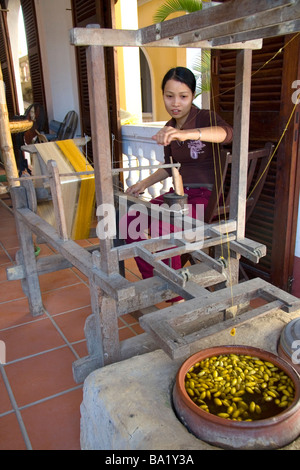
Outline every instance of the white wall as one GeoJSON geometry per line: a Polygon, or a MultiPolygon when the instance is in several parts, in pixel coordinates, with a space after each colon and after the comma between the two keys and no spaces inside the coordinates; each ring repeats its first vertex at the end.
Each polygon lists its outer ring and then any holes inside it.
{"type": "MultiPolygon", "coordinates": [[[[69,31],[72,27],[72,19],[71,4],[70,0],[35,0],[36,11],[38,24],[44,77],[48,116],[49,120],[53,119],[62,121],[68,111],[74,110],[79,114],[79,104],[75,53],[75,47],[70,45],[69,36],[69,31]]],[[[76,134],[79,135],[80,131],[79,126],[76,134]]]]}
{"type": "Polygon", "coordinates": [[[21,115],[24,113],[24,106],[22,92],[20,77],[19,68],[19,33],[18,26],[20,7],[20,0],[9,0],[8,8],[9,10],[7,17],[10,40],[11,46],[12,56],[14,67],[16,83],[18,97],[19,111],[21,115]]]}
{"type": "MultiPolygon", "coordinates": [[[[142,109],[141,86],[140,70],[139,51],[138,47],[123,47],[124,69],[125,90],[126,102],[126,111],[138,117],[139,120],[142,121],[142,109]]],[[[138,21],[137,0],[120,0],[122,29],[129,29],[133,30],[138,29],[138,21]]]]}

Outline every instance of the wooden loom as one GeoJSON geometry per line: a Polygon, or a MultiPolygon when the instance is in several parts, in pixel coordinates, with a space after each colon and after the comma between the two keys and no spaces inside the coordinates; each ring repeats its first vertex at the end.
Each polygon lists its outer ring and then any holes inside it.
{"type": "MultiPolygon", "coordinates": [[[[112,176],[107,170],[111,164],[108,109],[102,104],[107,102],[104,59],[104,47],[124,46],[181,47],[228,47],[238,49],[237,55],[232,162],[232,192],[229,220],[223,224],[204,224],[205,244],[188,243],[188,233],[194,222],[186,217],[187,227],[180,240],[159,238],[114,248],[110,237],[101,237],[98,248],[91,253],[69,238],[64,230],[57,231],[29,208],[26,187],[16,187],[11,189],[21,249],[18,267],[8,269],[8,279],[21,279],[26,290],[32,316],[44,313],[38,278],[39,274],[75,266],[89,278],[92,314],[87,320],[85,330],[89,354],[73,364],[74,381],[81,382],[93,369],[161,347],[173,358],[183,357],[189,354],[191,344],[201,337],[269,312],[281,308],[289,312],[294,311],[300,307],[298,299],[259,279],[238,284],[239,257],[243,255],[257,262],[265,252],[265,247],[245,238],[245,197],[248,145],[251,69],[252,49],[261,47],[261,38],[300,31],[300,16],[299,1],[277,0],[261,0],[258,5],[248,0],[232,0],[224,4],[179,18],[135,31],[112,30],[97,28],[76,28],[71,31],[71,43],[77,46],[86,46],[91,111],[96,199],[97,205],[114,203],[112,176]],[[141,256],[153,265],[155,274],[153,278],[131,283],[120,274],[119,262],[134,256],[141,256]],[[119,342],[117,316],[138,310],[151,312],[142,316],[140,322],[147,333],[119,342]],[[176,272],[162,262],[161,249],[169,248],[168,257],[188,251],[196,251],[201,263],[176,272]],[[32,231],[57,250],[58,255],[35,260],[32,238],[32,231]],[[266,305],[233,318],[232,305],[237,306],[259,295],[268,301],[266,305]],[[172,298],[174,294],[183,296],[187,301],[182,304],[157,311],[152,307],[160,301],[172,298]],[[230,254],[225,261],[219,257],[220,248],[224,241],[230,245],[230,254]],[[202,248],[215,246],[216,258],[209,257],[202,248]],[[212,293],[205,288],[216,285],[222,289],[212,293]],[[230,288],[229,279],[234,284],[230,288]]],[[[50,160],[47,165],[52,186],[52,195],[59,227],[65,227],[65,216],[61,203],[61,185],[55,163],[50,160]]]]}

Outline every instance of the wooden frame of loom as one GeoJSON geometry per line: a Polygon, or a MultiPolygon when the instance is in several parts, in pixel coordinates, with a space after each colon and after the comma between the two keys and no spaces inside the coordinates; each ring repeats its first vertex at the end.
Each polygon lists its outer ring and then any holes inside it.
{"type": "Polygon", "coordinates": [[[86,46],[90,100],[96,195],[97,205],[114,203],[113,179],[106,173],[111,164],[108,108],[103,105],[107,100],[104,59],[104,47],[124,46],[181,47],[228,47],[238,49],[235,96],[232,177],[233,184],[229,220],[224,224],[204,225],[205,247],[214,246],[218,250],[224,241],[230,245],[230,256],[227,260],[210,258],[196,243],[188,249],[196,252],[203,263],[176,272],[162,263],[160,250],[173,245],[172,256],[186,251],[186,237],[188,230],[183,232],[181,240],[168,240],[161,238],[139,242],[127,246],[113,247],[110,237],[99,240],[99,250],[87,251],[66,236],[64,210],[61,203],[60,180],[54,161],[48,161],[49,178],[52,182],[52,195],[56,210],[57,231],[34,212],[28,202],[30,189],[23,187],[12,187],[11,191],[21,250],[17,258],[18,266],[7,270],[8,279],[22,279],[32,315],[44,313],[38,278],[39,274],[75,266],[89,278],[92,312],[85,325],[85,332],[89,355],[75,362],[73,369],[75,381],[80,382],[94,369],[161,347],[174,359],[189,354],[191,344],[203,335],[207,335],[275,309],[295,310],[300,307],[298,299],[259,279],[238,284],[238,271],[240,254],[257,262],[265,253],[265,247],[245,238],[246,172],[247,167],[252,49],[261,47],[261,38],[300,31],[300,1],[276,0],[261,0],[258,5],[249,0],[232,0],[218,6],[134,31],[111,30],[98,27],[76,28],[71,31],[71,43],[76,46],[86,46]],[[154,266],[155,274],[153,278],[131,283],[120,274],[119,262],[137,255],[141,256],[154,266]],[[139,320],[147,333],[119,342],[117,316],[137,310],[152,311],[139,320]],[[258,295],[269,301],[266,306],[242,314],[237,318],[232,317],[231,301],[239,305],[258,295]],[[59,254],[35,260],[32,232],[56,249],[59,254]],[[156,303],[173,297],[174,293],[185,298],[185,303],[154,312],[153,307],[156,303]],[[205,288],[216,284],[224,287],[216,292],[210,292],[205,288]],[[228,287],[229,269],[231,274],[232,290],[228,287]]]}

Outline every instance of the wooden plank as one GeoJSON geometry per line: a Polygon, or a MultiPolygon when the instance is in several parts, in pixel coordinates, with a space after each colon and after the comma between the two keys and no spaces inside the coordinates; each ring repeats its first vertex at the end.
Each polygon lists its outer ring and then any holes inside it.
{"type": "Polygon", "coordinates": [[[172,359],[176,359],[184,355],[188,355],[190,351],[190,345],[186,342],[185,338],[176,332],[167,322],[163,320],[150,325],[147,330],[151,335],[161,349],[167,353],[172,359]],[[179,355],[177,355],[177,351],[179,351],[179,355]]]}
{"type": "Polygon", "coordinates": [[[199,260],[197,261],[203,262],[218,272],[223,274],[225,271],[224,272],[225,266],[226,265],[220,261],[222,260],[215,259],[210,256],[204,252],[199,250],[198,251],[192,252],[191,255],[194,260],[199,260]]]}
{"type": "Polygon", "coordinates": [[[129,359],[135,356],[151,352],[159,348],[157,343],[151,336],[146,333],[142,333],[137,336],[121,341],[120,348],[121,360],[129,359]]]}
{"type": "Polygon", "coordinates": [[[197,40],[211,39],[220,36],[237,33],[243,30],[243,27],[249,30],[257,30],[257,38],[259,38],[259,28],[270,24],[268,20],[269,15],[272,15],[272,21],[276,24],[281,23],[283,12],[286,12],[285,21],[296,19],[299,12],[297,2],[281,0],[261,0],[258,6],[256,2],[245,0],[232,0],[212,8],[204,9],[184,16],[146,27],[141,29],[141,42],[145,45],[166,38],[177,36],[181,35],[180,45],[189,44],[197,40]],[[261,15],[264,21],[258,22],[261,15]]]}
{"type": "MultiPolygon", "coordinates": [[[[157,276],[151,278],[135,282],[135,297],[130,299],[126,299],[121,303],[119,305],[119,315],[140,310],[146,307],[150,307],[164,300],[168,300],[174,297],[174,291],[168,282],[157,276]]],[[[226,278],[223,274],[219,274],[214,270],[210,268],[203,263],[194,265],[188,267],[193,285],[197,284],[194,290],[190,289],[191,283],[187,282],[182,292],[183,296],[189,299],[199,296],[207,295],[209,294],[207,290],[204,291],[200,288],[208,287],[225,282],[226,278]]]]}
{"type": "Polygon", "coordinates": [[[183,33],[180,37],[179,45],[187,47],[187,43],[196,37],[200,40],[211,39],[213,44],[227,44],[231,37],[234,42],[238,41],[237,37],[247,39],[256,39],[264,37],[270,37],[276,33],[279,35],[286,34],[287,31],[292,32],[297,32],[299,27],[297,20],[299,20],[299,5],[296,1],[289,5],[287,4],[280,7],[275,2],[271,2],[275,8],[265,9],[266,3],[260,2],[258,11],[258,5],[250,2],[239,1],[240,2],[227,2],[223,6],[226,10],[227,15],[223,16],[223,18],[218,15],[218,8],[214,8],[215,16],[210,24],[200,27],[198,25],[198,30],[191,29],[190,33],[183,33]]]}
{"type": "MultiPolygon", "coordinates": [[[[70,32],[70,43],[76,46],[89,46],[93,45],[109,47],[142,47],[141,36],[140,30],[123,30],[103,28],[81,28],[77,27],[72,29],[70,32]]],[[[194,48],[200,48],[213,49],[214,47],[230,49],[260,49],[262,46],[262,39],[257,39],[249,41],[241,41],[234,43],[227,38],[224,38],[224,44],[218,44],[218,46],[214,46],[212,41],[206,40],[201,41],[196,40],[185,47],[194,48]]],[[[147,47],[168,47],[175,48],[180,47],[180,41],[178,37],[171,37],[152,42],[147,44],[147,47]]]]}
{"type": "MultiPolygon", "coordinates": [[[[38,257],[36,261],[38,275],[46,274],[74,267],[69,261],[60,254],[54,254],[49,256],[38,257]]],[[[6,269],[7,280],[18,280],[25,279],[25,275],[24,264],[19,265],[10,267],[6,269]]],[[[94,246],[84,247],[85,250],[91,253],[93,251],[97,250],[97,246],[92,245],[94,246]]]]}
{"type": "Polygon", "coordinates": [[[72,367],[73,377],[75,382],[79,384],[83,382],[87,377],[89,374],[103,366],[103,364],[101,360],[102,359],[97,356],[88,356],[81,358],[73,362],[72,367]]]}
{"type": "MultiPolygon", "coordinates": [[[[276,24],[269,26],[259,28],[259,34],[256,29],[251,31],[248,30],[244,32],[238,32],[229,36],[223,37],[214,38],[211,42],[214,48],[223,49],[225,44],[229,48],[230,43],[234,47],[237,42],[245,40],[251,44],[256,40],[251,38],[257,38],[258,34],[261,39],[273,37],[287,35],[300,31],[300,20],[294,20],[286,21],[282,24],[276,24]]],[[[262,39],[261,41],[261,46],[256,49],[262,48],[262,39]]],[[[236,46],[235,49],[239,49],[236,46]]],[[[251,49],[255,49],[253,46],[251,49]]]]}
{"type": "MultiPolygon", "coordinates": [[[[235,328],[248,321],[259,316],[270,314],[281,309],[283,303],[279,300],[275,300],[275,301],[247,311],[230,319],[222,321],[219,321],[212,325],[207,327],[206,326],[190,334],[183,336],[184,341],[183,345],[176,342],[172,343],[172,349],[168,346],[168,350],[171,351],[171,355],[172,359],[177,359],[191,354],[191,348],[193,344],[201,339],[215,334],[226,329],[230,329],[235,328]]],[[[167,349],[165,349],[166,353],[167,349]]]]}
{"type": "Polygon", "coordinates": [[[54,228],[31,211],[25,208],[16,209],[16,214],[23,223],[29,228],[31,232],[36,234],[51,245],[55,249],[74,266],[78,268],[82,273],[89,277],[92,270],[96,283],[108,294],[120,302],[126,297],[134,297],[135,293],[135,288],[133,284],[123,278],[120,274],[116,273],[109,275],[97,268],[93,267],[92,263],[91,254],[75,242],[71,240],[62,241],[54,228]]]}
{"type": "Polygon", "coordinates": [[[76,46],[103,46],[122,47],[139,46],[138,30],[123,30],[103,28],[96,27],[82,28],[77,27],[70,30],[70,43],[76,46]]]}
{"type": "MultiPolygon", "coordinates": [[[[136,247],[136,255],[142,258],[147,262],[155,269],[156,275],[161,276],[167,281],[169,281],[173,284],[178,285],[182,287],[184,286],[186,281],[184,277],[183,277],[166,264],[159,260],[155,260],[153,256],[149,251],[142,247],[137,242],[136,247]]],[[[168,249],[165,253],[165,259],[168,259],[168,249]]]]}
{"type": "Polygon", "coordinates": [[[140,319],[141,326],[147,331],[147,326],[153,321],[164,319],[164,320],[174,322],[181,323],[184,321],[193,321],[203,312],[207,311],[207,314],[221,310],[225,310],[232,306],[233,299],[238,305],[253,298],[258,297],[263,287],[268,285],[268,283],[260,279],[253,279],[244,283],[225,288],[212,293],[208,291],[201,299],[198,298],[192,299],[183,303],[166,308],[157,312],[150,313],[146,316],[140,319]]]}
{"type": "MultiPolygon", "coordinates": [[[[191,253],[192,257],[196,249],[201,251],[208,248],[219,245],[227,243],[236,240],[236,234],[230,234],[227,236],[223,236],[206,239],[200,242],[194,241],[196,242],[185,242],[179,239],[178,242],[181,246],[174,248],[169,249],[167,253],[169,258],[175,256],[181,255],[185,253],[191,253]]],[[[161,259],[165,259],[165,254],[160,251],[154,254],[154,259],[157,260],[161,259]]],[[[176,238],[174,242],[177,242],[176,238]]]]}
{"type": "Polygon", "coordinates": [[[238,240],[239,242],[234,241],[230,241],[230,247],[232,250],[255,263],[258,263],[260,260],[260,258],[266,255],[266,246],[262,244],[246,238],[238,240]]]}
{"type": "MultiPolygon", "coordinates": [[[[167,39],[162,39],[146,44],[147,47],[174,47],[178,48],[183,46],[187,48],[219,49],[233,50],[246,49],[254,50],[261,49],[263,44],[262,39],[258,39],[241,41],[233,41],[234,35],[229,36],[231,37],[223,37],[218,39],[218,44],[214,44],[217,42],[214,39],[210,40],[204,40],[198,41],[196,36],[193,42],[181,44],[181,36],[177,36],[171,37],[167,39]]],[[[257,32],[254,36],[257,37],[257,32]]],[[[185,39],[186,41],[190,39],[185,39]]]]}
{"type": "Polygon", "coordinates": [[[269,301],[273,301],[275,299],[279,299],[282,303],[282,309],[290,313],[297,311],[300,307],[300,299],[270,284],[262,289],[261,297],[269,301]]]}
{"type": "Polygon", "coordinates": [[[181,304],[155,312],[150,313],[140,319],[141,326],[158,341],[163,350],[167,352],[173,359],[189,354],[189,345],[205,336],[214,334],[226,328],[231,328],[260,315],[281,309],[290,312],[299,309],[300,303],[299,299],[269,284],[261,279],[257,278],[235,286],[211,293],[204,294],[201,298],[193,299],[181,304]],[[268,300],[268,304],[263,305],[255,309],[250,309],[235,316],[230,311],[230,307],[241,305],[256,297],[260,297],[268,300]],[[231,317],[220,321],[220,313],[227,311],[231,317]],[[190,329],[191,325],[195,326],[194,331],[185,334],[186,330],[190,329]]]}

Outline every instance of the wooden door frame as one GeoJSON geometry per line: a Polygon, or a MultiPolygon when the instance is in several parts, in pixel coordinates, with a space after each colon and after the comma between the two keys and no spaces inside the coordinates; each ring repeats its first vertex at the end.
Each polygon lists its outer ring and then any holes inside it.
{"type": "MultiPolygon", "coordinates": [[[[272,257],[272,283],[285,290],[290,291],[292,286],[293,271],[297,226],[299,200],[300,172],[299,134],[300,126],[300,106],[298,104],[290,124],[280,145],[277,152],[277,169],[276,182],[275,205],[274,231],[272,257]],[[292,158],[288,158],[290,154],[292,158]]],[[[279,122],[280,122],[280,134],[284,132],[286,125],[295,105],[292,100],[292,95],[295,90],[292,88],[292,84],[295,80],[300,78],[300,36],[299,34],[287,45],[284,57],[283,69],[284,71],[282,85],[282,103],[279,122]]],[[[285,44],[292,38],[286,35],[285,44]]]]}

